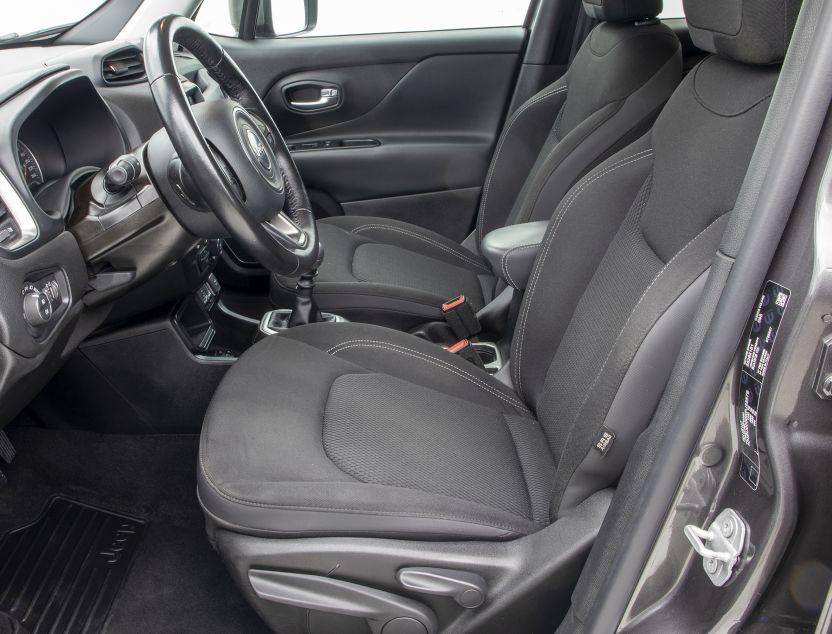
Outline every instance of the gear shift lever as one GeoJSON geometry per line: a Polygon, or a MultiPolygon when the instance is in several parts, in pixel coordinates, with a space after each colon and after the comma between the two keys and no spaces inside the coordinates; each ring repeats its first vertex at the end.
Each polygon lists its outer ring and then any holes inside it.
{"type": "Polygon", "coordinates": [[[295,305],[292,310],[279,308],[266,313],[261,320],[257,337],[259,338],[276,334],[288,328],[321,322],[338,323],[346,322],[346,318],[330,313],[321,313],[315,301],[314,296],[315,279],[318,273],[317,268],[323,259],[323,249],[319,244],[319,258],[315,268],[299,277],[296,288],[295,305]]]}
{"type": "Polygon", "coordinates": [[[290,328],[298,326],[321,322],[323,318],[314,298],[313,294],[315,285],[315,278],[317,275],[317,269],[313,269],[307,273],[302,274],[297,282],[295,304],[290,317],[288,325],[290,328]]]}

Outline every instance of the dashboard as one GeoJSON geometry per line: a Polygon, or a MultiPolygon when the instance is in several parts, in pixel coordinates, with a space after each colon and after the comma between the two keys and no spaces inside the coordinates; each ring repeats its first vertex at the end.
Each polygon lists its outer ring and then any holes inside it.
{"type": "MultiPolygon", "coordinates": [[[[204,240],[185,228],[160,194],[144,162],[144,147],[161,126],[143,70],[140,47],[131,41],[82,47],[0,50],[0,86],[0,429],[37,394],[81,341],[103,323],[115,302],[193,252],[204,240]],[[136,166],[136,177],[125,190],[114,193],[102,185],[107,168],[121,157],[136,166]],[[108,60],[139,60],[137,72],[127,77],[108,77],[108,60]],[[9,72],[6,58],[26,67],[9,72]]],[[[191,93],[199,94],[199,65],[185,54],[180,60],[191,93]]]]}
{"type": "Polygon", "coordinates": [[[73,189],[83,180],[109,164],[113,158],[126,151],[126,145],[116,121],[90,80],[85,76],[68,77],[45,95],[40,102],[31,102],[32,110],[26,113],[20,125],[16,140],[17,158],[22,179],[40,208],[49,214],[67,220],[72,210],[73,189]]]}

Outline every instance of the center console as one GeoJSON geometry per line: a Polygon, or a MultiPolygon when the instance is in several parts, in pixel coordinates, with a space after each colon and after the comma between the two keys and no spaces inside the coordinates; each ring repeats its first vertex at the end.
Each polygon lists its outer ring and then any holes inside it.
{"type": "MultiPolygon", "coordinates": [[[[191,353],[201,358],[232,362],[249,347],[262,338],[277,334],[289,328],[292,309],[277,309],[266,312],[259,320],[240,314],[228,308],[221,300],[222,287],[212,272],[193,294],[181,301],[174,311],[171,320],[174,329],[191,353]]],[[[323,321],[330,323],[342,323],[348,320],[331,313],[322,313],[323,321]]]]}
{"type": "Polygon", "coordinates": [[[174,328],[187,347],[194,355],[211,358],[233,360],[254,342],[258,329],[258,321],[231,311],[220,300],[221,286],[212,272],[194,294],[183,300],[175,310],[171,319],[174,328]]]}

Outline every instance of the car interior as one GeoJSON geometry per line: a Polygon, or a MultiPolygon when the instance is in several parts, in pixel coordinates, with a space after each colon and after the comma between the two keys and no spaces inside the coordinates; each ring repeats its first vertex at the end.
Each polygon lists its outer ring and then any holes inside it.
{"type": "Polygon", "coordinates": [[[424,634],[443,632],[828,632],[832,626],[832,546],[825,537],[832,435],[831,167],[832,1],[812,0],[683,0],[678,16],[657,0],[524,0],[522,24],[317,34],[333,3],[299,0],[302,26],[286,28],[289,0],[223,0],[212,3],[231,31],[219,34],[206,17],[212,0],[99,0],[72,24],[0,40],[0,632],[236,632],[424,634]]]}

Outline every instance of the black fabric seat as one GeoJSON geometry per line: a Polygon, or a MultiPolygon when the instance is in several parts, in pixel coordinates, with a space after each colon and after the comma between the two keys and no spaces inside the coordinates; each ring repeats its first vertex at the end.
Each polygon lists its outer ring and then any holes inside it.
{"type": "Polygon", "coordinates": [[[469,363],[429,343],[400,332],[374,326],[321,324],[292,330],[255,346],[224,380],[210,409],[202,440],[200,494],[204,507],[221,522],[233,517],[236,530],[285,534],[378,534],[391,536],[511,538],[547,525],[553,465],[540,427],[517,395],[469,363]]]}
{"type": "Polygon", "coordinates": [[[252,347],[227,374],[206,414],[197,484],[210,529],[277,537],[332,535],[454,540],[500,540],[531,533],[554,521],[595,492],[615,484],[636,441],[649,422],[678,353],[759,136],[798,8],[785,0],[687,0],[697,44],[716,53],[699,64],[679,86],[651,131],[582,178],[560,202],[548,227],[524,297],[512,343],[510,368],[501,381],[431,343],[382,327],[357,324],[316,324],[271,337],[252,347]],[[728,35],[716,33],[725,10],[742,16],[742,28],[728,35]]]}
{"type": "MultiPolygon", "coordinates": [[[[591,32],[565,75],[524,103],[509,117],[495,149],[481,196],[475,232],[461,245],[416,225],[375,217],[340,217],[322,220],[319,224],[325,258],[319,272],[318,293],[320,307],[355,320],[403,328],[441,317],[439,308],[446,299],[465,293],[477,309],[492,300],[499,284],[480,254],[480,242],[489,231],[510,224],[549,219],[555,207],[573,184],[595,164],[644,133],[681,78],[681,45],[671,29],[650,18],[661,12],[661,0],[607,0],[602,3],[584,3],[587,13],[603,22],[591,32]]],[[[272,302],[279,306],[292,306],[296,280],[277,276],[272,279],[272,302]]]]}

